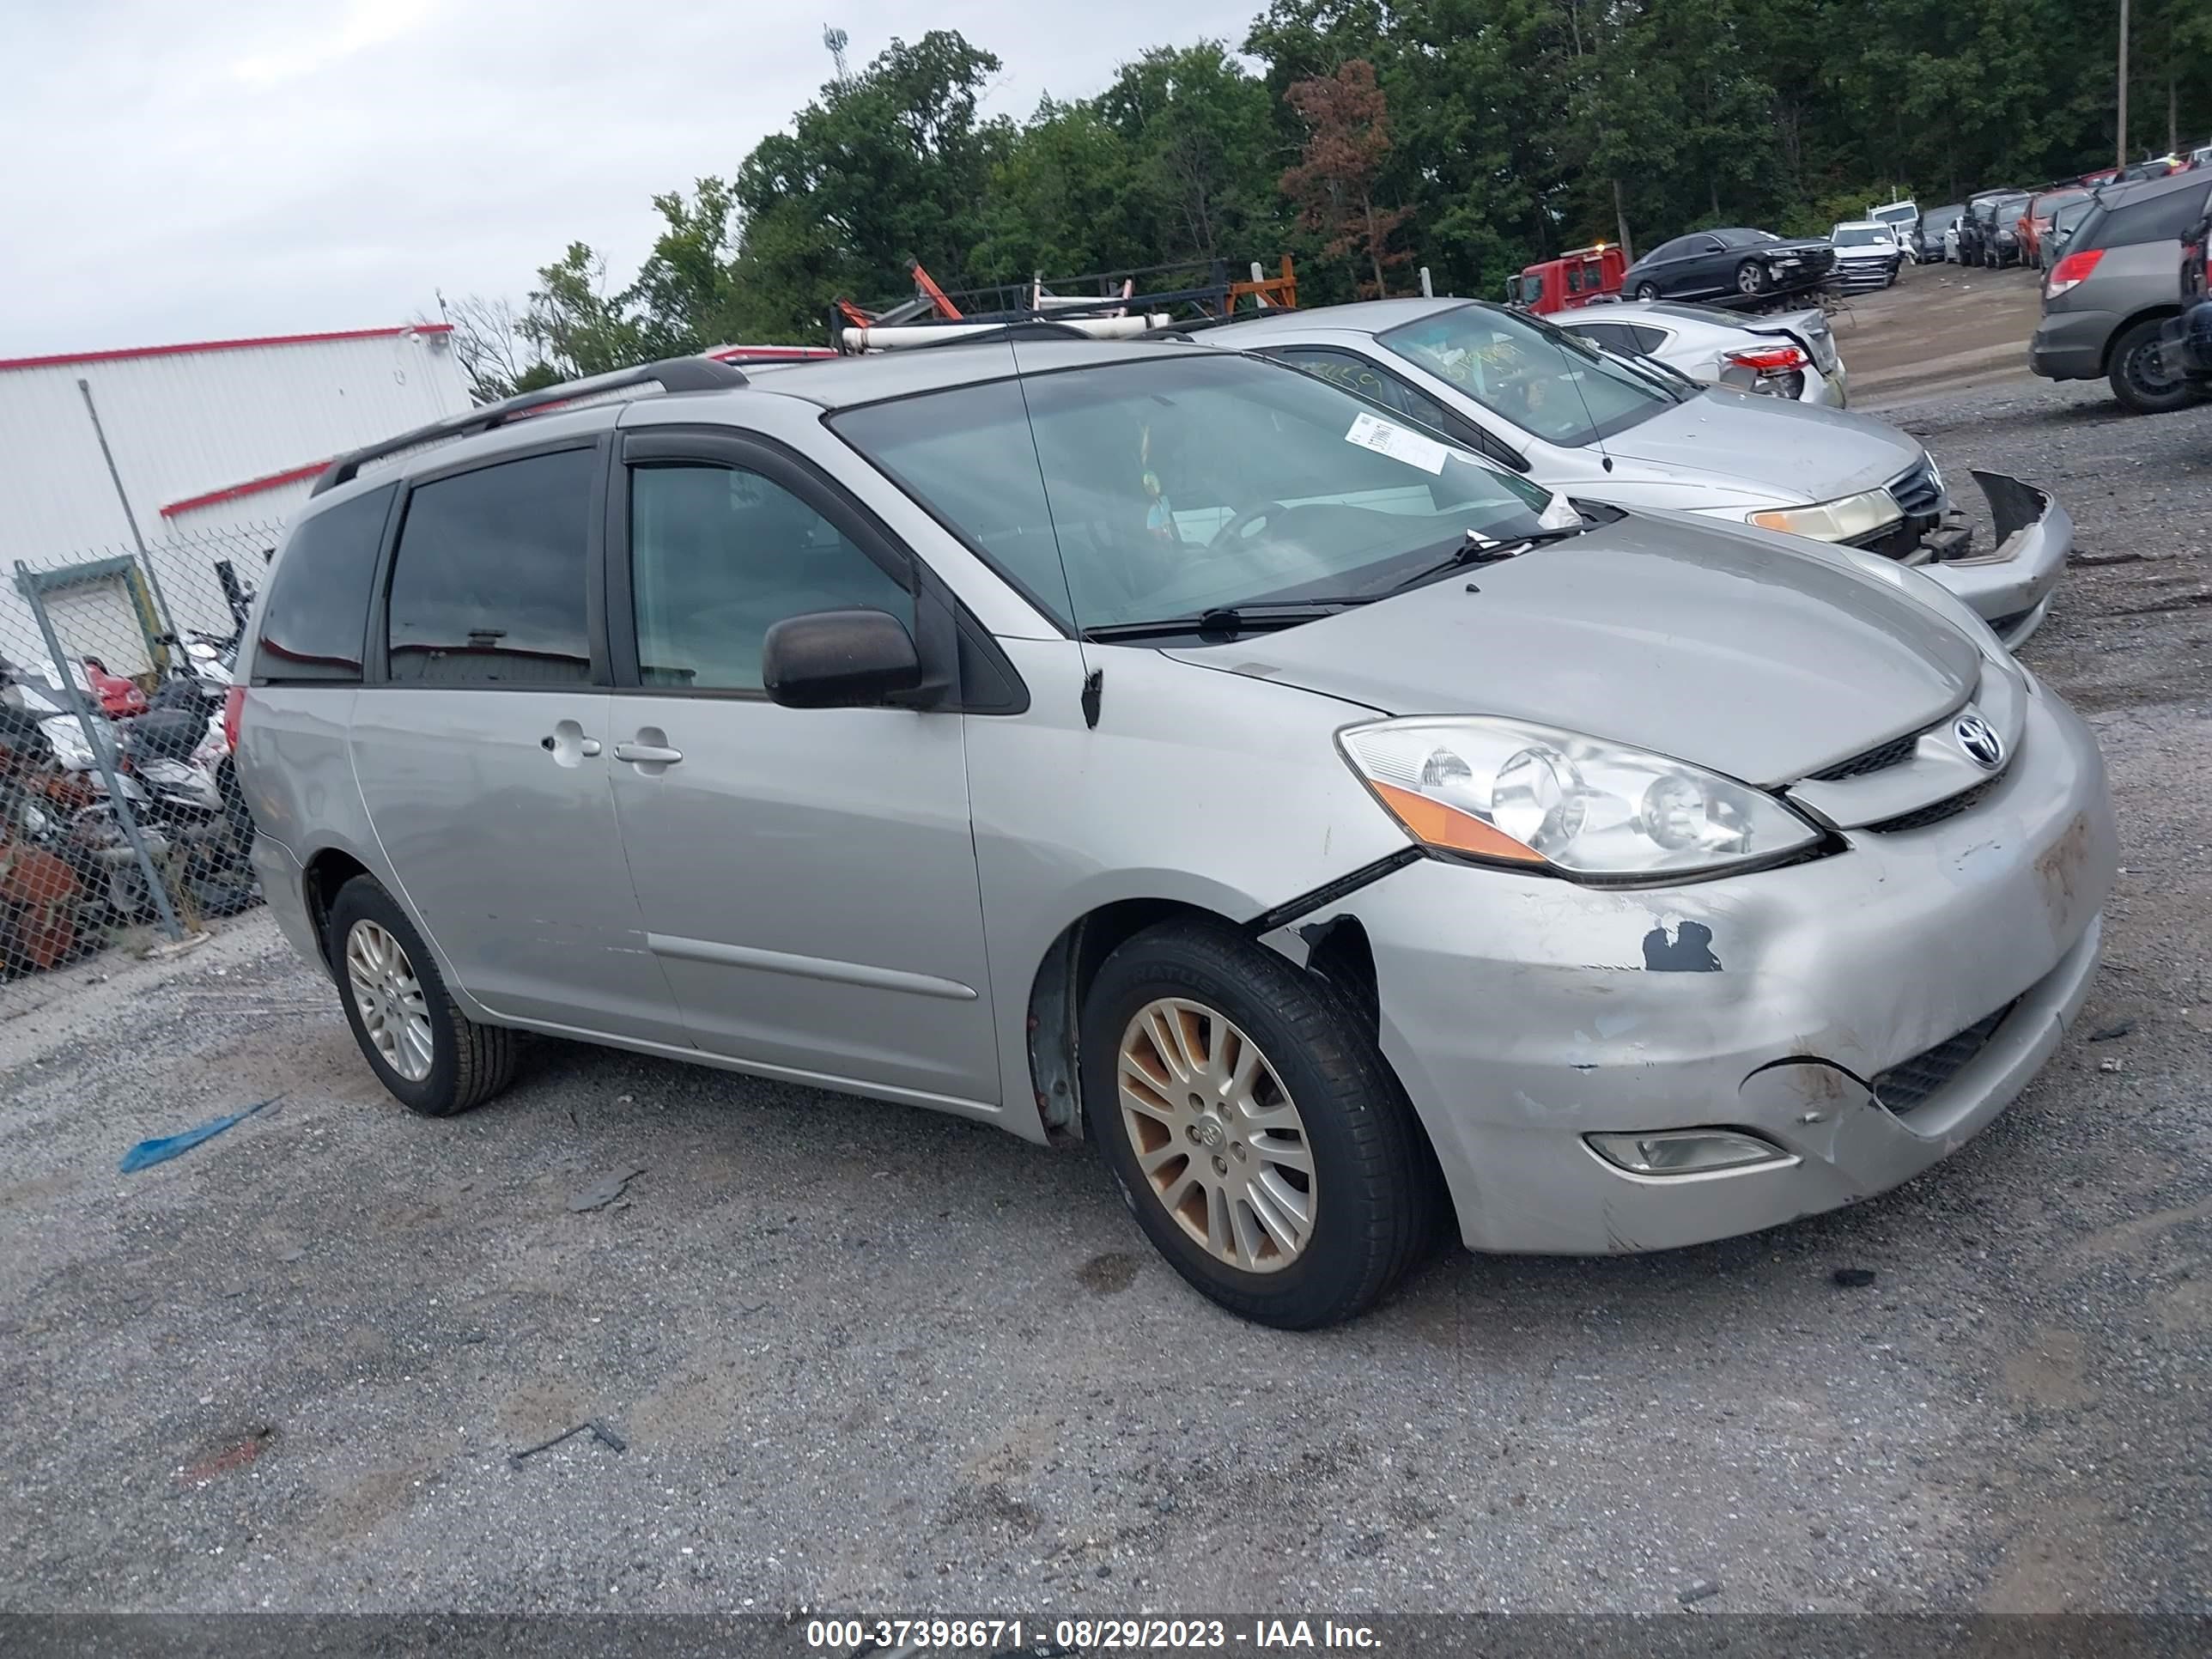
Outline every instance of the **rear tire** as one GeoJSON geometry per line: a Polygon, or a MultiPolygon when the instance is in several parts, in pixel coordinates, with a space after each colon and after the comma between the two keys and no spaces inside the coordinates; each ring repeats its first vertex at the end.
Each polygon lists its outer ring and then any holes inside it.
{"type": "Polygon", "coordinates": [[[2111,349],[2108,380],[2116,398],[2129,411],[2141,415],[2172,412],[2197,404],[2204,395],[2185,380],[2168,374],[2158,360],[2161,319],[2151,319],[2136,324],[2119,336],[2111,349]]]}
{"type": "Polygon", "coordinates": [[[1162,923],[1124,942],[1103,963],[1085,999],[1081,1028],[1085,1121],[1138,1221],[1155,1247],[1192,1285],[1230,1311],[1279,1329],[1312,1329],[1355,1317],[1386,1297],[1434,1240],[1438,1182],[1409,1102],[1359,1021],[1328,988],[1225,925],[1196,921],[1162,923]]]}
{"type": "Polygon", "coordinates": [[[401,908],[374,878],[363,874],[346,883],[331,905],[325,947],[356,1040],[380,1083],[404,1106],[425,1116],[451,1116],[483,1103],[507,1087],[514,1072],[518,1039],[512,1030],[471,1022],[451,1000],[429,949],[401,908]],[[387,943],[399,951],[395,965],[384,951],[387,943]]]}
{"type": "Polygon", "coordinates": [[[1648,302],[1656,300],[1661,294],[1656,283],[1647,281],[1639,283],[1635,289],[1634,296],[1638,301],[1648,302]]]}

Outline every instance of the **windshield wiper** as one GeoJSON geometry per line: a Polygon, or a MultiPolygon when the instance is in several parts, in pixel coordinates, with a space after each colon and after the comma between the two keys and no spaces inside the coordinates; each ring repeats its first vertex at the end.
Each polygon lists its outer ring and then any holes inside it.
{"type": "Polygon", "coordinates": [[[1310,600],[1251,604],[1213,608],[1189,616],[1103,624],[1083,629],[1082,638],[1089,641],[1109,642],[1182,635],[1228,639],[1241,634],[1291,627],[1333,616],[1347,608],[1372,602],[1381,595],[1350,595],[1310,600]]]}
{"type": "Polygon", "coordinates": [[[1402,579],[1388,592],[1397,592],[1421,585],[1462,568],[1510,559],[1533,547],[1563,540],[1584,532],[1590,526],[1580,522],[1495,541],[1480,538],[1472,532],[1449,556],[1402,579]]]}

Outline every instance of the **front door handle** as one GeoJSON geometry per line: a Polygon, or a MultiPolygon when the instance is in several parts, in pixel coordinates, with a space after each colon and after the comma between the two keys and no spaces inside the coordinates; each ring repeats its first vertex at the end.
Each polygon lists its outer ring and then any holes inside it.
{"type": "Polygon", "coordinates": [[[642,765],[667,765],[680,762],[684,758],[682,750],[663,744],[638,741],[617,743],[613,752],[617,760],[642,765]]]}
{"type": "Polygon", "coordinates": [[[584,757],[596,757],[601,751],[600,740],[584,735],[579,723],[572,720],[564,720],[556,723],[554,732],[539,738],[540,747],[553,756],[558,763],[565,767],[574,767],[584,757]]]}

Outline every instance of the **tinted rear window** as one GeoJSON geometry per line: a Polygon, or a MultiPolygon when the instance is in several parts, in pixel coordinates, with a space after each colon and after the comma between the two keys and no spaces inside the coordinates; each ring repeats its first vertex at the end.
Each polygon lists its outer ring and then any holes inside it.
{"type": "Polygon", "coordinates": [[[386,515],[397,486],[387,486],[349,498],[301,520],[274,570],[254,664],[256,676],[269,682],[359,683],[374,573],[386,515]]]}
{"type": "Polygon", "coordinates": [[[586,605],[589,502],[599,462],[596,450],[579,448],[503,463],[419,486],[410,496],[394,560],[389,600],[390,677],[394,683],[453,684],[570,684],[589,680],[591,667],[586,605]]]}
{"type": "Polygon", "coordinates": [[[2108,203],[2085,220],[2073,245],[2076,250],[2097,249],[2167,240],[2179,240],[2205,213],[2209,186],[2194,183],[2191,187],[2175,189],[2119,204],[2108,203]]]}

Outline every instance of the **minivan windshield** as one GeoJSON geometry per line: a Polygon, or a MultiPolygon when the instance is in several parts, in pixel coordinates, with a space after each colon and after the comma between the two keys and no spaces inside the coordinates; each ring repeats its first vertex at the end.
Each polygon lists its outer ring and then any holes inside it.
{"type": "Polygon", "coordinates": [[[1150,358],[962,386],[850,410],[831,418],[832,428],[1048,613],[1077,631],[1253,606],[1370,599],[1461,547],[1540,536],[1550,494],[1389,416],[1389,411],[1296,369],[1223,351],[1164,347],[1150,358]]]}
{"type": "Polygon", "coordinates": [[[1553,444],[1580,447],[1641,423],[1680,401],[1677,395],[1577,336],[1528,317],[1474,302],[1419,319],[1376,336],[1379,344],[1447,383],[1515,426],[1553,444]]]}

